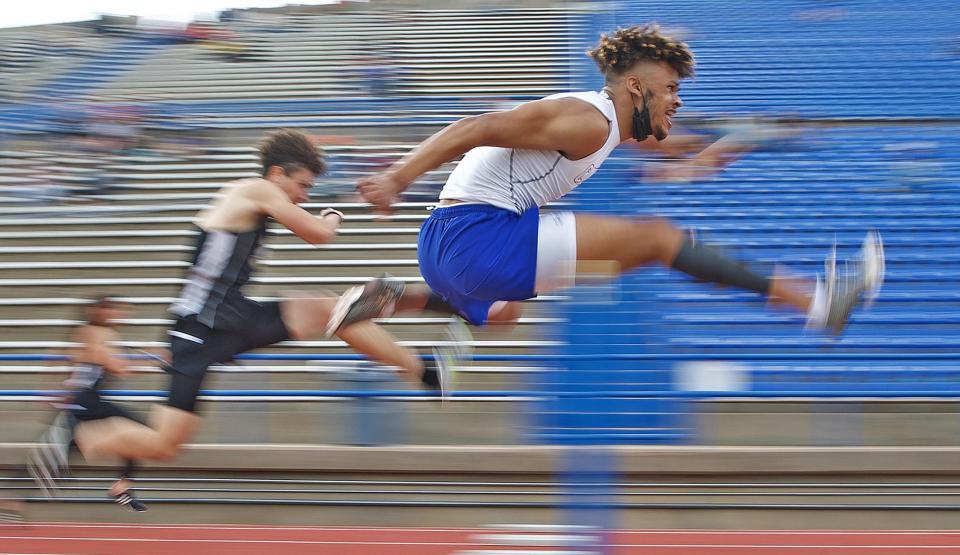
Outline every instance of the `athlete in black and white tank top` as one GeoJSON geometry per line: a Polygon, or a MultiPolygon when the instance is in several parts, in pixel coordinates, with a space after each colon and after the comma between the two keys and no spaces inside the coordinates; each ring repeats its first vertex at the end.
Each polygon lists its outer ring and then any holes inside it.
{"type": "Polygon", "coordinates": [[[200,323],[212,328],[218,323],[233,316],[229,308],[230,302],[244,302],[242,287],[248,282],[253,271],[252,259],[256,257],[267,228],[265,216],[257,228],[244,232],[233,232],[218,230],[209,231],[200,228],[191,265],[186,275],[188,281],[182,289],[178,300],[171,306],[170,311],[181,318],[195,315],[200,323]]]}
{"type": "Polygon", "coordinates": [[[83,362],[73,364],[71,376],[63,384],[72,390],[95,390],[102,389],[106,380],[106,371],[102,365],[83,362]]]}

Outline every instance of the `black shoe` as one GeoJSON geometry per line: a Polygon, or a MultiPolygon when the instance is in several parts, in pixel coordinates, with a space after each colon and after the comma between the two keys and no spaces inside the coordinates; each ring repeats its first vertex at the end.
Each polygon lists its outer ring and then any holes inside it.
{"type": "Polygon", "coordinates": [[[325,331],[328,337],[335,335],[339,330],[358,322],[392,314],[393,308],[403,293],[405,286],[402,281],[385,274],[375,278],[362,287],[358,286],[350,288],[340,296],[332,312],[325,331]]]}
{"type": "Polygon", "coordinates": [[[134,512],[144,512],[148,510],[146,505],[134,495],[134,494],[131,488],[121,493],[112,496],[114,500],[118,505],[127,507],[130,510],[134,512]]]}

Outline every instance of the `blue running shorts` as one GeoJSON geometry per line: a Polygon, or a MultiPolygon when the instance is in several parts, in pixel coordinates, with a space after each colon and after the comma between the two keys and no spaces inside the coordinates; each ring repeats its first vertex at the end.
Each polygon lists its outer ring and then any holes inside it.
{"type": "Polygon", "coordinates": [[[497,301],[525,300],[534,297],[537,265],[539,208],[531,208],[519,215],[511,211],[485,204],[463,204],[435,208],[422,226],[418,237],[418,255],[420,270],[428,286],[458,310],[467,321],[475,325],[485,325],[490,306],[497,301]]]}

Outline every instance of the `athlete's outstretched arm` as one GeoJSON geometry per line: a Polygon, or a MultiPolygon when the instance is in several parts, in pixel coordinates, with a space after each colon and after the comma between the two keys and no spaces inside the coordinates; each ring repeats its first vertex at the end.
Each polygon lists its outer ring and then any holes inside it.
{"type": "Polygon", "coordinates": [[[669,136],[661,141],[652,136],[640,142],[630,143],[635,147],[645,151],[654,152],[662,154],[669,157],[680,158],[685,158],[701,151],[711,143],[704,137],[698,134],[679,132],[672,130],[669,136]]]}
{"type": "Polygon", "coordinates": [[[324,211],[317,217],[289,200],[284,194],[270,187],[263,187],[253,193],[253,201],[258,204],[258,208],[305,241],[314,245],[328,243],[336,237],[337,230],[342,222],[342,216],[339,212],[328,209],[324,211]]]}
{"type": "MultiPolygon", "coordinates": [[[[773,133],[768,132],[766,137],[761,127],[757,137],[739,132],[730,133],[712,142],[698,148],[692,140],[689,145],[662,145],[669,149],[676,146],[678,151],[666,153],[684,158],[664,164],[651,174],[662,179],[670,180],[675,179],[683,180],[708,178],[721,171],[747,154],[761,146],[768,140],[778,140],[799,134],[799,130],[782,127],[773,127],[773,133]],[[690,146],[687,154],[679,150],[684,146],[690,146]],[[690,157],[682,157],[690,153],[690,157]]],[[[638,145],[642,148],[657,149],[657,146],[645,141],[638,145]]],[[[671,135],[664,142],[665,144],[675,137],[671,135]]]]}
{"type": "Polygon", "coordinates": [[[490,113],[461,119],[428,138],[385,172],[360,180],[357,187],[364,199],[380,210],[388,210],[396,197],[421,175],[480,146],[559,151],[571,159],[583,158],[601,148],[609,134],[609,123],[599,111],[587,103],[574,99],[553,99],[529,102],[508,111],[490,113]]]}

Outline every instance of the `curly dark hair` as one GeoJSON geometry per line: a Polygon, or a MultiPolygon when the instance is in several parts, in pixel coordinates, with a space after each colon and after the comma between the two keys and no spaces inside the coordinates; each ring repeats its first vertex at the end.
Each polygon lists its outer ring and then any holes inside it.
{"type": "Polygon", "coordinates": [[[265,138],[258,148],[263,176],[273,166],[281,166],[287,174],[300,169],[306,169],[318,176],[324,174],[327,168],[323,153],[304,132],[292,129],[282,129],[270,134],[265,138]]]}
{"type": "Polygon", "coordinates": [[[597,47],[586,52],[594,60],[606,78],[622,75],[640,61],[646,60],[667,62],[683,79],[693,76],[695,63],[692,52],[686,43],[661,34],[659,26],[654,24],[637,25],[619,29],[610,34],[603,34],[597,47]]]}

